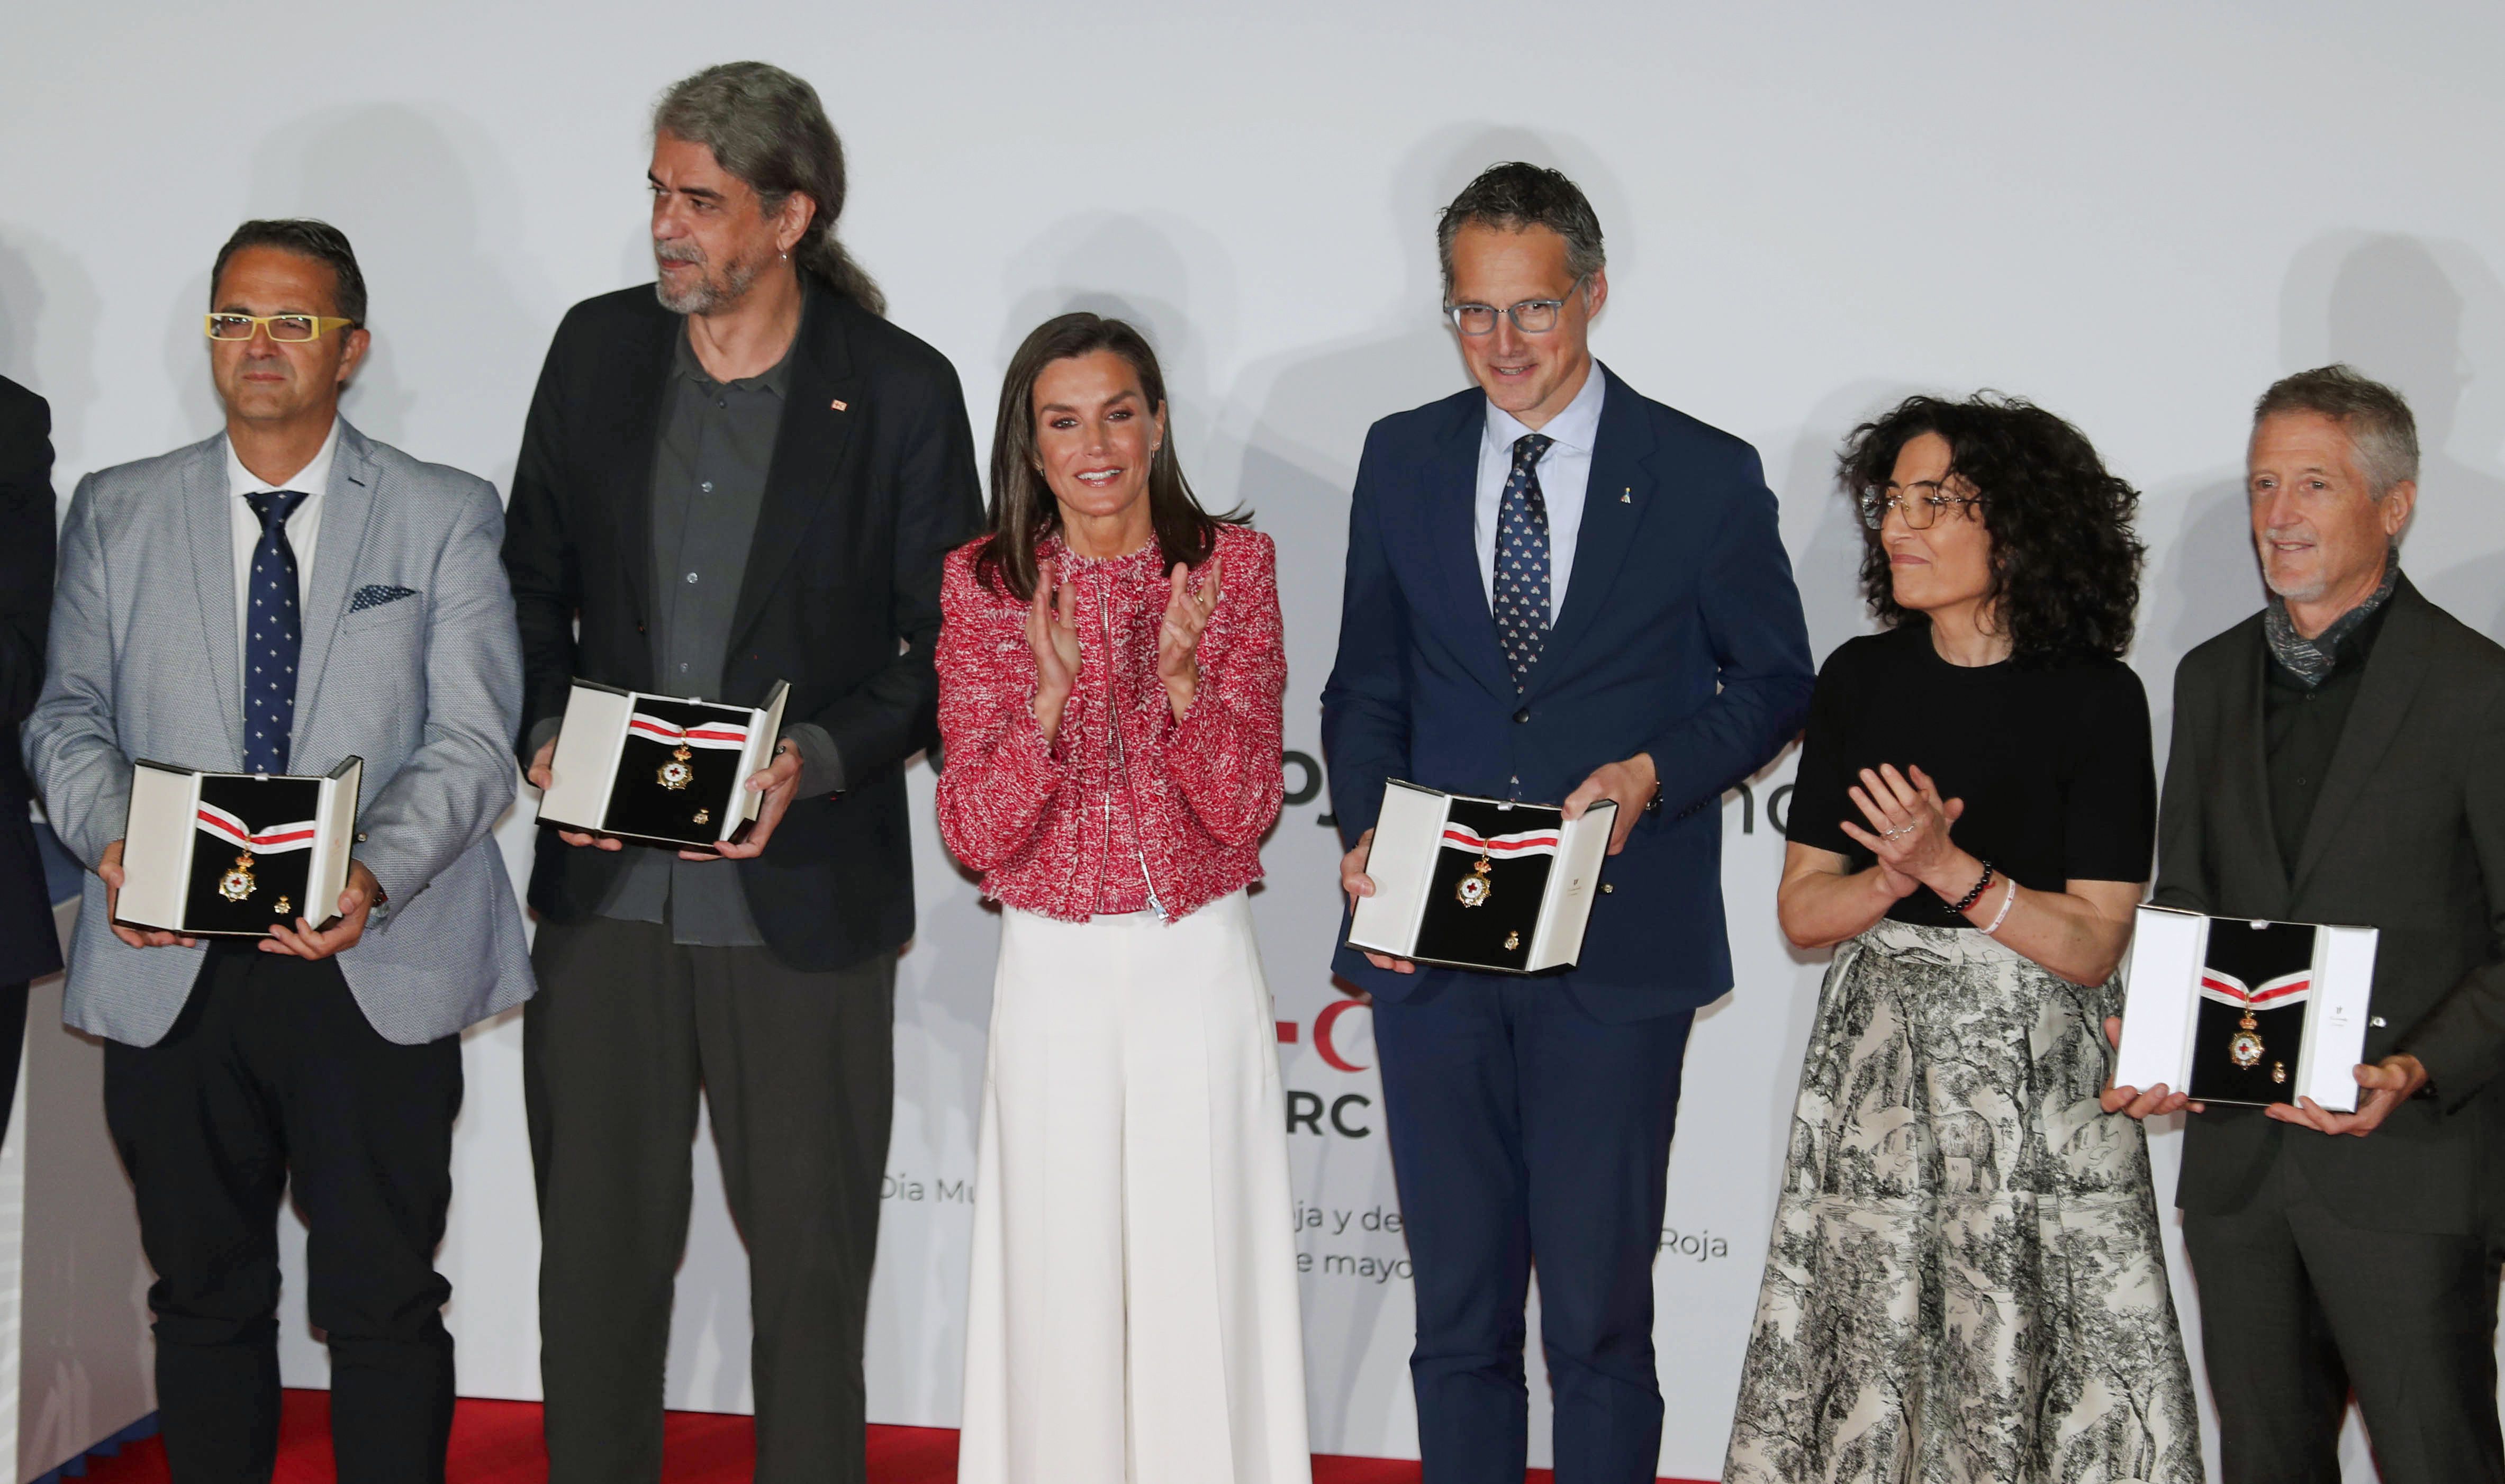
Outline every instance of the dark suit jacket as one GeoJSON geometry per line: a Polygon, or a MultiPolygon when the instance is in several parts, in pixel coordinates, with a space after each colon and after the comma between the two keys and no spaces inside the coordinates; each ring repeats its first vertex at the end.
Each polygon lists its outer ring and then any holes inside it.
{"type": "MultiPolygon", "coordinates": [[[[1517,698],[1487,601],[1471,523],[1486,400],[1476,388],[1376,423],[1367,439],[1354,492],[1337,662],[1323,692],[1323,734],[1337,828],[1350,845],[1377,819],[1387,778],[1496,796],[1561,801],[1600,764],[1648,751],[1661,776],[1661,808],[1638,822],[1624,851],[1605,865],[1577,967],[1556,976],[1591,1014],[1622,1021],[1705,1005],[1733,984],[1720,888],[1720,795],[1798,733],[1815,681],[1802,613],[1757,453],[1745,442],[1648,400],[1600,367],[1607,382],[1571,577],[1528,695],[1517,698]]],[[[1394,1003],[1459,971],[1422,967],[1414,976],[1383,972],[1343,945],[1335,971],[1394,1003]]]]}
{"type": "MultiPolygon", "coordinates": [[[[778,678],[791,684],[785,721],[825,726],[842,760],[845,793],[795,799],[760,857],[735,863],[757,925],[780,958],[794,968],[831,971],[902,943],[914,930],[903,763],[936,741],[935,670],[942,555],[979,530],[982,513],[970,432],[956,372],[935,349],[811,281],[794,353],[788,401],[732,623],[723,698],[754,705],[778,678]]],[[[562,716],[572,677],[639,689],[658,689],[648,627],[657,600],[652,564],[651,482],[663,391],[684,323],[644,285],[589,300],[572,308],[555,334],[530,411],[510,505],[505,551],[519,615],[526,662],[522,740],[543,718],[562,716]]],[[[544,830],[529,900],[546,918],[573,921],[595,912],[624,865],[624,854],[569,847],[544,830]]]]}
{"type": "Polygon", "coordinates": [[[29,815],[30,792],[19,750],[19,730],[42,689],[55,555],[55,502],[50,476],[53,460],[48,405],[42,397],[0,377],[0,720],[9,745],[0,749],[0,985],[48,974],[60,967],[57,937],[29,815]]]}
{"type": "Polygon", "coordinates": [[[2350,1223],[2379,1229],[2462,1234],[2477,1221],[2482,1156],[2505,1129],[2505,1080],[2494,1077],[2505,1051],[2505,651],[2434,606],[2404,578],[2396,587],[2290,877],[2273,832],[2263,740],[2266,648],[2259,615],[2194,649],[2176,670],[2171,748],[2161,808],[2157,903],[2225,916],[2376,926],[2381,932],[2365,1060],[2408,1051],[2430,1069],[2435,1097],[2405,1102],[2369,1137],[2329,1137],[2270,1119],[2257,1109],[2218,1108],[2188,1117],[2176,1200],[2187,1211],[2232,1212],[2248,1201],[2282,1144],[2319,1198],[2350,1223]]]}

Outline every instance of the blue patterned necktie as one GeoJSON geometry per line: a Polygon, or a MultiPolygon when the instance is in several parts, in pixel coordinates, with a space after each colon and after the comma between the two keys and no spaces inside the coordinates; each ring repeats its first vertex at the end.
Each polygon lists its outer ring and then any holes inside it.
{"type": "Polygon", "coordinates": [[[1535,466],[1554,440],[1540,434],[1528,434],[1514,442],[1514,461],[1500,498],[1496,545],[1493,611],[1501,644],[1518,694],[1527,691],[1532,670],[1541,653],[1550,625],[1550,555],[1548,515],[1535,466]]]}
{"type": "Polygon", "coordinates": [[[300,491],[283,490],[246,494],[245,500],[262,523],[263,534],[255,548],[247,589],[249,618],[243,653],[246,735],[242,764],[247,772],[285,773],[289,761],[297,664],[300,647],[298,565],[284,527],[289,513],[307,497],[300,491]]]}

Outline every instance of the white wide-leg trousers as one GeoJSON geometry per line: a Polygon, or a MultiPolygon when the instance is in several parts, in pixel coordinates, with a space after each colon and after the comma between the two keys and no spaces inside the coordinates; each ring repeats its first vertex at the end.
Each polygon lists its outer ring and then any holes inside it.
{"type": "Polygon", "coordinates": [[[1170,924],[1150,912],[1073,924],[1006,909],[981,1118],[959,1474],[965,1484],[1310,1484],[1298,1292],[1275,1024],[1245,895],[1240,891],[1170,924]]]}

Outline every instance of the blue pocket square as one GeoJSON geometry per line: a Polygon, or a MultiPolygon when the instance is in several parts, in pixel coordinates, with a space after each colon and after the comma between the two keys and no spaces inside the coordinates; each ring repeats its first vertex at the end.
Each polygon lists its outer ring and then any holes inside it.
{"type": "Polygon", "coordinates": [[[417,590],[409,587],[390,584],[370,584],[357,590],[354,594],[348,611],[352,614],[418,595],[417,590]]]}

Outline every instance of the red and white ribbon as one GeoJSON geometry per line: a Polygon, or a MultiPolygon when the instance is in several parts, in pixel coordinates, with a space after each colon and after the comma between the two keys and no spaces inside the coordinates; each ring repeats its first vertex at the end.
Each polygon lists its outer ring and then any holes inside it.
{"type": "Polygon", "coordinates": [[[1447,823],[1442,835],[1442,847],[1502,859],[1557,854],[1561,841],[1560,831],[1554,829],[1530,830],[1491,836],[1482,836],[1463,826],[1447,823]]]}
{"type": "Polygon", "coordinates": [[[706,721],[687,726],[643,713],[632,713],[628,723],[628,733],[668,744],[684,743],[690,748],[738,751],[747,747],[750,728],[745,724],[722,721],[706,721]]]}
{"type": "Polygon", "coordinates": [[[317,824],[311,820],[267,827],[256,832],[239,818],[228,811],[203,801],[197,805],[197,828],[234,848],[258,855],[277,854],[311,849],[316,839],[317,824]]]}
{"type": "Polygon", "coordinates": [[[2249,990],[2234,975],[2212,969],[2204,969],[2199,991],[2203,998],[2228,1005],[2255,1009],[2274,1008],[2304,1002],[2311,994],[2311,969],[2272,978],[2249,990]]]}

